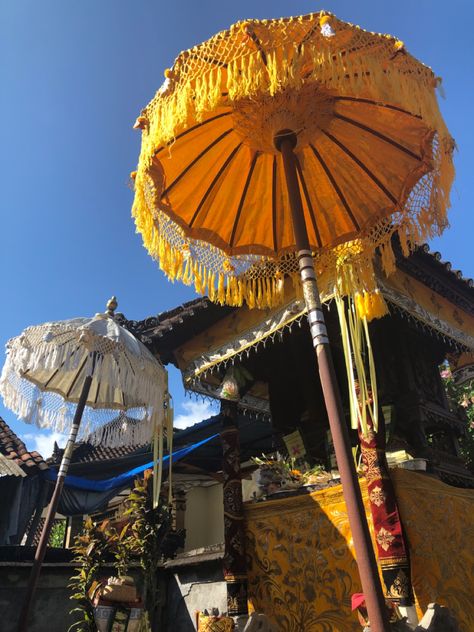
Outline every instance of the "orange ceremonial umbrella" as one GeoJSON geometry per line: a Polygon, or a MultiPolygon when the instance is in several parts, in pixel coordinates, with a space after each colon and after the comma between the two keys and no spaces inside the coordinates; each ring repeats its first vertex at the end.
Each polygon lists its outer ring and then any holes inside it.
{"type": "Polygon", "coordinates": [[[370,33],[323,12],[298,17],[240,22],[198,46],[179,54],[162,87],[137,119],[136,126],[142,129],[142,147],[135,182],[133,214],[147,249],[170,279],[180,279],[219,303],[264,308],[282,301],[284,277],[291,276],[303,290],[343,487],[372,630],[383,630],[387,624],[382,595],[330,353],[320,294],[352,295],[360,316],[370,318],[387,312],[377,287],[372,263],[377,251],[387,274],[395,267],[390,239],[397,234],[404,253],[444,229],[453,174],[452,153],[454,144],[440,115],[435,90],[439,79],[405,50],[404,43],[390,36],[370,33]]]}

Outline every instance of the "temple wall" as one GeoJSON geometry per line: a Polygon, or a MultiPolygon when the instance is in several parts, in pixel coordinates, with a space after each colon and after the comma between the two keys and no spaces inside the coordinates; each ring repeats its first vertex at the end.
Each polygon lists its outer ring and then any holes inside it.
{"type": "MultiPolygon", "coordinates": [[[[70,600],[71,591],[67,586],[74,571],[73,566],[68,564],[58,565],[50,565],[46,564],[43,568],[40,576],[37,594],[28,630],[30,632],[66,632],[71,625],[78,619],[68,613],[75,607],[75,602],[70,600]]],[[[18,619],[22,605],[31,568],[31,563],[24,564],[18,563],[0,563],[0,631],[5,632],[16,632],[18,619]]]]}
{"type": "Polygon", "coordinates": [[[185,551],[192,550],[223,542],[224,538],[223,503],[222,485],[217,484],[207,487],[193,487],[187,492],[186,499],[185,527],[186,531],[185,551]]]}

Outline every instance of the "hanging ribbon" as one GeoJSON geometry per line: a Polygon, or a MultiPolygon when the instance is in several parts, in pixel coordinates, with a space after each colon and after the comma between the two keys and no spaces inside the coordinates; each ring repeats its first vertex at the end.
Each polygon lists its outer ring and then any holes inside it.
{"type": "Polygon", "coordinates": [[[351,423],[352,428],[357,430],[360,424],[364,436],[368,436],[368,418],[372,427],[377,431],[378,425],[378,401],[375,366],[366,317],[361,315],[356,306],[357,299],[351,296],[347,297],[347,311],[343,298],[336,292],[335,296],[341,331],[349,390],[349,399],[351,423]],[[365,359],[367,359],[369,374],[367,379],[365,364],[365,359]]]}
{"type": "Polygon", "coordinates": [[[158,507],[162,481],[163,463],[163,425],[159,425],[155,422],[154,438],[153,443],[153,507],[154,509],[158,507]]]}
{"type": "Polygon", "coordinates": [[[170,458],[169,462],[168,481],[168,506],[171,507],[173,499],[172,486],[172,465],[173,443],[173,432],[174,410],[173,399],[170,393],[167,391],[167,405],[165,413],[167,448],[170,458]]]}
{"type": "Polygon", "coordinates": [[[168,485],[168,505],[171,506],[173,497],[172,490],[172,459],[173,437],[173,428],[174,410],[172,397],[169,392],[168,385],[168,374],[166,374],[165,394],[163,399],[164,417],[164,421],[162,425],[158,425],[155,421],[154,433],[153,450],[154,463],[153,468],[153,508],[158,508],[163,476],[163,462],[164,440],[164,433],[166,433],[166,445],[169,456],[168,485]]]}

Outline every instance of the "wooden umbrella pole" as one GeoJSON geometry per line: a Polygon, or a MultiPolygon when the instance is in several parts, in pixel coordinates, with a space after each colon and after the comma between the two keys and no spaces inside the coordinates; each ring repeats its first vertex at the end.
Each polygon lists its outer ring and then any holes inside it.
{"type": "Polygon", "coordinates": [[[294,148],[297,142],[296,134],[290,130],[284,130],[275,135],[275,145],[282,155],[289,198],[300,273],[309,324],[318,362],[319,374],[331,432],[354,544],[355,553],[372,632],[385,632],[390,629],[387,611],[358,480],[340,395],[332,359],[328,336],[315,274],[314,262],[310,247],[304,216],[298,180],[294,148]]]}
{"type": "Polygon", "coordinates": [[[69,437],[61,462],[53,494],[49,506],[40,538],[28,583],[25,600],[21,611],[18,628],[18,632],[27,632],[28,628],[28,622],[33,604],[42,564],[44,559],[48,542],[64,484],[76,439],[92,381],[92,376],[90,375],[85,378],[79,401],[77,405],[69,437]]]}

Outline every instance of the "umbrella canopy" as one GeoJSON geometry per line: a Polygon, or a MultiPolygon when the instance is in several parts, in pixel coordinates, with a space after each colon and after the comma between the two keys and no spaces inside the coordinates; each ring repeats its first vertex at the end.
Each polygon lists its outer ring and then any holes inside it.
{"type": "Polygon", "coordinates": [[[28,327],[21,335],[7,342],[7,357],[0,381],[0,390],[6,406],[13,410],[22,420],[42,428],[49,428],[63,433],[69,431],[86,377],[92,374],[92,381],[87,398],[79,437],[90,436],[90,440],[111,445],[118,443],[142,444],[151,439],[153,423],[161,424],[164,416],[163,403],[167,387],[166,371],[159,361],[132,335],[107,314],[98,314],[93,318],[80,318],[28,327]]]}
{"type": "Polygon", "coordinates": [[[171,279],[181,279],[220,303],[266,307],[279,303],[283,297],[283,276],[297,274],[296,248],[282,158],[274,139],[282,131],[293,130],[297,137],[296,154],[298,177],[306,226],[322,293],[331,293],[337,279],[341,292],[372,291],[375,286],[372,264],[376,248],[380,248],[384,270],[390,272],[395,264],[389,241],[396,232],[405,252],[445,228],[449,191],[454,172],[452,162],[453,142],[440,115],[435,91],[438,81],[432,71],[408,54],[402,42],[390,36],[370,33],[324,12],[293,18],[243,21],[178,56],[163,85],[135,124],[142,129],[142,149],[135,179],[134,217],[147,249],[171,279]]]}

